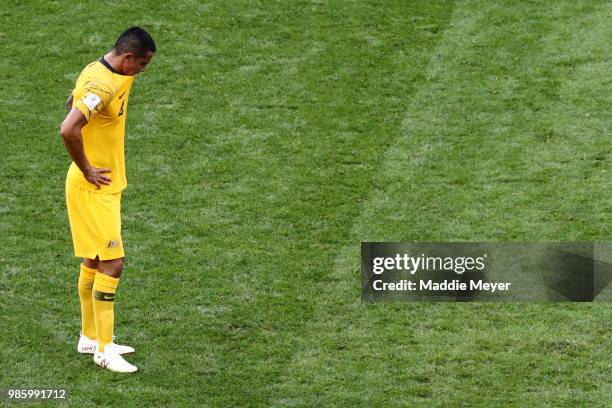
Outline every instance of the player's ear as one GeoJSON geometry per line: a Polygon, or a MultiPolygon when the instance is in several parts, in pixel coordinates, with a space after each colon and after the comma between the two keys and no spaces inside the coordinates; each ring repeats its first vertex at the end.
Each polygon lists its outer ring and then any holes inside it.
{"type": "Polygon", "coordinates": [[[134,62],[135,58],[135,57],[134,53],[130,52],[126,52],[123,56],[124,60],[130,62],[134,62]]]}

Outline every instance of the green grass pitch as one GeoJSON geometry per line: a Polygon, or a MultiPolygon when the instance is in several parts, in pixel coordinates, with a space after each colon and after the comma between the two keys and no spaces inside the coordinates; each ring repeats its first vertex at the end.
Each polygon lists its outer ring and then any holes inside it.
{"type": "Polygon", "coordinates": [[[555,241],[610,241],[612,92],[612,4],[599,1],[194,1],[40,1],[4,1],[0,9],[0,138],[2,152],[0,184],[0,388],[68,388],[70,406],[343,407],[606,407],[612,406],[611,305],[555,303],[468,304],[426,303],[363,304],[360,300],[359,245],[360,241],[483,241],[506,242],[555,241]],[[70,161],[57,129],[65,114],[62,106],[81,68],[107,51],[122,30],[134,23],[148,28],[159,46],[151,66],[135,82],[130,99],[126,143],[129,186],[123,197],[123,223],[127,262],[116,300],[117,339],[135,346],[138,352],[129,359],[141,369],[136,375],[116,375],[101,369],[74,350],[80,326],[77,291],[78,262],[73,256],[64,199],[64,179],[70,161]]]}

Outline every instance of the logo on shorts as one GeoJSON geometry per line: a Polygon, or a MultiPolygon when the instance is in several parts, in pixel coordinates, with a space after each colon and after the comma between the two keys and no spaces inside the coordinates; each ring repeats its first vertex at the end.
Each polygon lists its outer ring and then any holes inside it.
{"type": "Polygon", "coordinates": [[[114,249],[119,247],[120,240],[110,240],[107,245],[107,248],[110,249],[114,249]]]}

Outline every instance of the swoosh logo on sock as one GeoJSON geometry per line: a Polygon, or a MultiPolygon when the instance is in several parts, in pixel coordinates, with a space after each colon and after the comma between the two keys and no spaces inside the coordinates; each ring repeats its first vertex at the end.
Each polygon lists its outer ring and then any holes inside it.
{"type": "Polygon", "coordinates": [[[114,301],[115,297],[115,293],[110,293],[95,291],[93,292],[94,296],[94,299],[100,301],[114,301]]]}

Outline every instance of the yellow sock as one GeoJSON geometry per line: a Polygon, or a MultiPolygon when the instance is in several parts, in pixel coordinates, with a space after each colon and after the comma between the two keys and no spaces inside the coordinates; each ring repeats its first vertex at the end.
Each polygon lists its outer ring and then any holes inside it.
{"type": "Polygon", "coordinates": [[[82,334],[92,339],[96,340],[96,327],[94,317],[92,294],[92,288],[97,270],[95,269],[89,268],[82,264],[80,265],[80,273],[78,281],[78,290],[81,308],[82,326],[82,334]]]}
{"type": "Polygon", "coordinates": [[[116,289],[120,279],[111,277],[99,272],[95,276],[92,295],[94,315],[96,326],[96,333],[98,341],[98,347],[99,351],[103,352],[106,345],[112,342],[113,331],[114,327],[114,313],[113,308],[116,289]]]}

